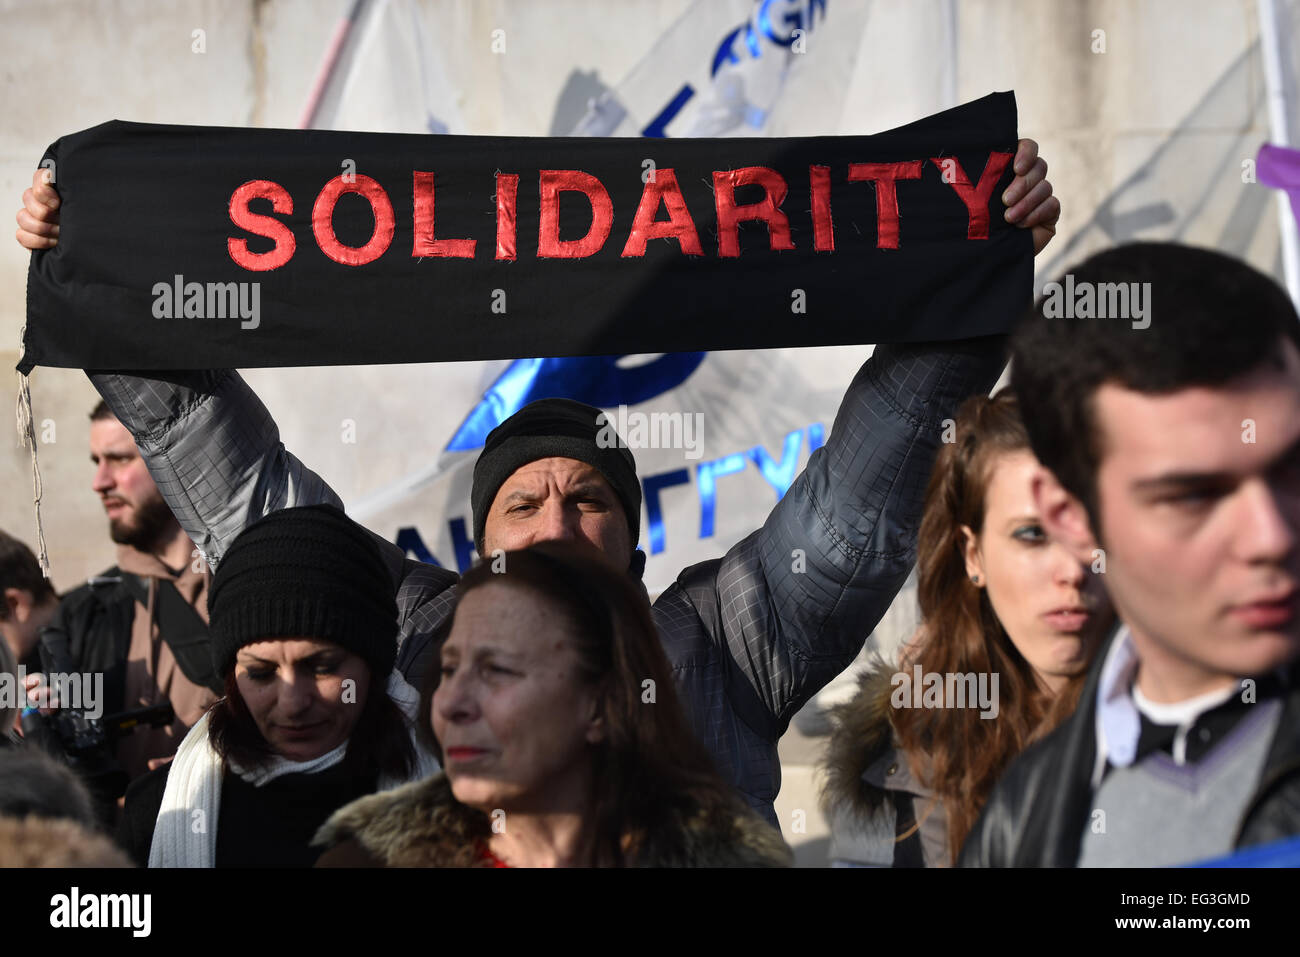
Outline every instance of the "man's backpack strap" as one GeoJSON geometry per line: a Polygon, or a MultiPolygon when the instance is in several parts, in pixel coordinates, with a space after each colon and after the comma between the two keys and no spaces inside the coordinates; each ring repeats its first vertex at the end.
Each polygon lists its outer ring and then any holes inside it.
{"type": "MultiPolygon", "coordinates": [[[[182,672],[195,685],[208,688],[218,695],[224,694],[224,686],[216,671],[212,658],[208,627],[195,609],[168,580],[157,579],[156,618],[162,640],[167,644],[182,672]]],[[[139,576],[122,571],[122,584],[138,603],[148,607],[148,582],[139,576]]]]}

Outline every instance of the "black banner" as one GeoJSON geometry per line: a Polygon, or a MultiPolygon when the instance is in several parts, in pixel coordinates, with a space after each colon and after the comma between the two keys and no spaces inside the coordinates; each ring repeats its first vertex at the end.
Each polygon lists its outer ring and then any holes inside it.
{"type": "Polygon", "coordinates": [[[962,338],[1004,332],[1031,299],[1031,236],[1005,223],[1000,196],[1010,181],[1017,138],[1015,96],[1003,92],[875,136],[747,139],[601,139],[407,135],[189,127],[112,122],[59,139],[45,154],[61,196],[60,245],[31,256],[23,372],[39,365],[94,369],[161,369],[322,365],[666,352],[962,338]]]}

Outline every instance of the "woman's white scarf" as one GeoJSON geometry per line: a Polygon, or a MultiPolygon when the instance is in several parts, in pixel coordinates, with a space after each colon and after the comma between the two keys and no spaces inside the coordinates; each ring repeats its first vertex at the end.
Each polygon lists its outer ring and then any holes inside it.
{"type": "MultiPolygon", "coordinates": [[[[149,857],[148,867],[187,867],[206,868],[215,867],[216,827],[220,805],[223,763],[207,739],[208,717],[206,713],[189,731],[181,743],[171,764],[161,805],[155,825],[149,857]]],[[[385,791],[428,776],[440,769],[436,759],[416,738],[414,731],[419,694],[394,670],[389,678],[388,693],[406,717],[416,756],[416,767],[408,777],[394,778],[384,775],[378,781],[378,790],[385,791]]],[[[255,787],[261,787],[283,775],[293,773],[316,773],[338,764],[345,756],[347,745],[346,741],[335,749],[313,760],[298,763],[278,756],[251,770],[230,763],[230,770],[255,787]]]]}

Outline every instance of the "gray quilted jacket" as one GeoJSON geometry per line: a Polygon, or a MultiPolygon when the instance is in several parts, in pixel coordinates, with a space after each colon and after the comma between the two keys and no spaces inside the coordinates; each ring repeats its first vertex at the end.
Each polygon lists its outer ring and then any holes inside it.
{"type": "MultiPolygon", "coordinates": [[[[946,418],[971,394],[987,393],[1003,370],[1003,337],[949,343],[878,346],[850,384],[829,437],[759,529],[729,549],[724,556],[686,568],[654,604],[654,614],[688,717],[723,773],[758,812],[775,825],[773,802],[781,786],[777,743],[794,714],[825,684],[849,666],[903,583],[915,560],[915,544],[926,486],[946,418]],[[804,553],[805,571],[792,571],[794,550],[804,553]]],[[[94,373],[90,379],[134,437],[162,493],[186,531],[214,567],[240,530],[271,511],[294,506],[342,502],[323,480],[283,447],[272,416],[236,371],[208,371],[138,375],[94,373]]],[[[395,545],[380,541],[394,577],[401,628],[398,667],[417,688],[432,657],[430,636],[454,605],[456,573],[407,559],[395,545]]]]}

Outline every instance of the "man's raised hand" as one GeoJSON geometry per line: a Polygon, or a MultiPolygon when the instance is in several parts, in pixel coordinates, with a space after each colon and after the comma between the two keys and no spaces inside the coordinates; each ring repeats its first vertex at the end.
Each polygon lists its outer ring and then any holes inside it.
{"type": "Polygon", "coordinates": [[[19,228],[16,233],[16,238],[20,245],[31,250],[50,249],[57,244],[59,232],[59,197],[52,183],[52,174],[50,169],[43,167],[37,169],[33,175],[32,186],[24,191],[22,198],[23,208],[18,211],[16,218],[19,228]]]}
{"type": "Polygon", "coordinates": [[[1054,238],[1061,211],[1060,201],[1052,195],[1053,187],[1047,179],[1047,164],[1038,154],[1038,143],[1030,139],[1020,139],[1013,167],[1016,175],[1003,194],[1003,203],[1008,207],[1005,213],[1006,220],[1019,227],[1032,229],[1035,256],[1054,238]]]}

